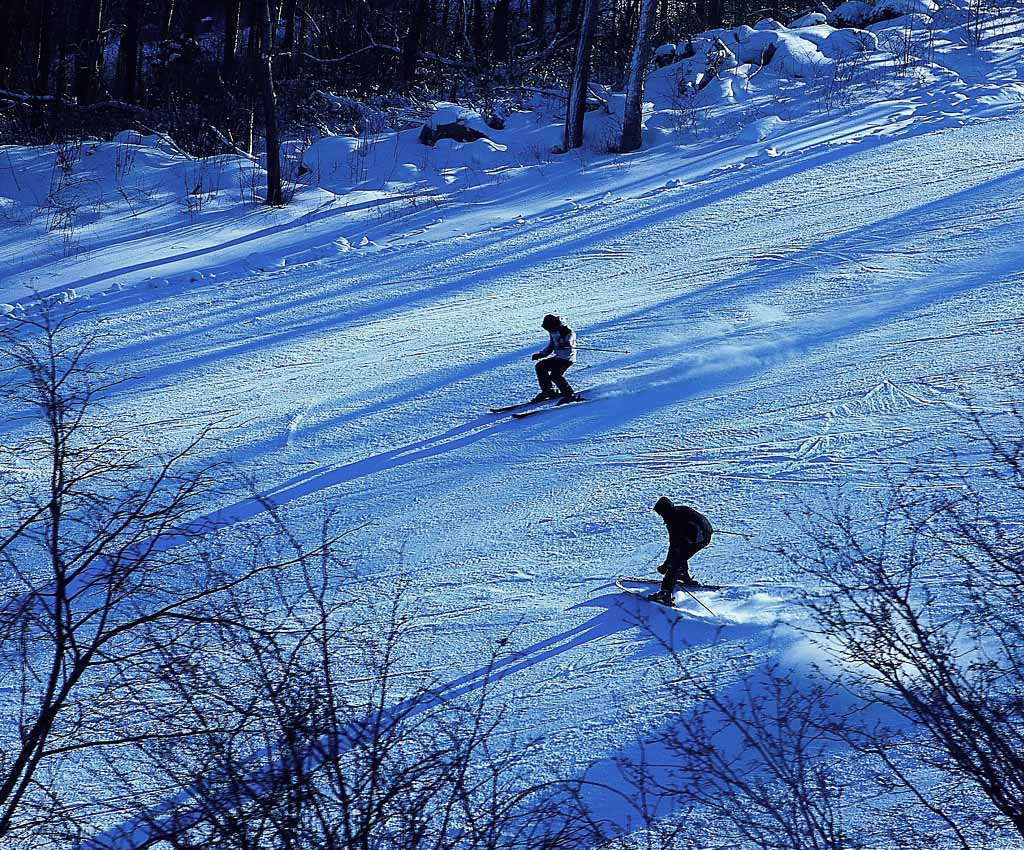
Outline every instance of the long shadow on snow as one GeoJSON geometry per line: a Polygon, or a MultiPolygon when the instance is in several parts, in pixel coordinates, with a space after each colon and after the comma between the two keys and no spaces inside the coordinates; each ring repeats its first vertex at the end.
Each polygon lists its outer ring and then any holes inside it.
{"type": "MultiPolygon", "coordinates": [[[[286,222],[265,227],[253,233],[245,234],[205,248],[170,257],[146,261],[91,275],[39,293],[43,297],[56,294],[70,287],[80,287],[128,273],[186,260],[264,238],[270,235],[350,213],[380,206],[381,200],[372,200],[338,207],[316,210],[286,222]]],[[[884,136],[874,135],[864,123],[864,113],[858,113],[848,133],[860,147],[874,146],[931,132],[938,126],[959,126],[954,115],[915,115],[913,121],[898,131],[884,136]]],[[[746,147],[752,150],[760,147],[760,143],[744,145],[734,143],[712,149],[703,160],[722,160],[728,154],[746,147]]],[[[431,210],[398,218],[411,224],[418,219],[431,217],[436,213],[431,210]]],[[[648,182],[645,176],[616,187],[616,192],[628,191],[631,187],[648,182]]],[[[91,247],[90,252],[124,244],[112,238],[91,247]]],[[[830,124],[840,125],[848,120],[845,116],[816,124],[816,135],[820,135],[821,128],[830,124]]],[[[303,245],[321,244],[323,237],[319,236],[307,242],[288,247],[291,252],[302,250],[303,245]]],[[[838,135],[828,140],[828,144],[842,144],[847,148],[852,147],[850,140],[838,135]]],[[[782,133],[776,141],[784,141],[791,135],[803,135],[807,128],[797,127],[790,133],[782,133]]],[[[532,183],[517,190],[519,194],[535,197],[536,187],[532,183]]],[[[696,165],[691,159],[679,168],[666,171],[669,175],[696,165]]],[[[673,143],[668,142],[648,148],[644,153],[649,154],[661,148],[671,147],[673,143]]],[[[878,104],[873,110],[888,115],[890,108],[887,104],[878,104]]],[[[603,195],[604,191],[581,198],[582,203],[590,202],[603,195]]],[[[229,223],[236,218],[226,213],[217,215],[218,222],[222,217],[229,223]]],[[[829,158],[837,159],[856,151],[843,151],[829,158]]],[[[264,210],[253,210],[249,217],[266,214],[264,210]]],[[[134,241],[142,242],[153,234],[148,233],[134,241]]],[[[15,267],[12,274],[32,267],[15,267]]],[[[160,231],[180,229],[173,225],[160,231]]],[[[467,188],[470,190],[490,188],[485,186],[467,188]]],[[[360,232],[367,233],[365,226],[360,232]]]]}
{"type": "MultiPolygon", "coordinates": [[[[801,329],[752,343],[728,345],[717,356],[693,355],[691,341],[651,350],[594,369],[595,375],[618,364],[650,362],[684,354],[680,361],[644,376],[644,388],[604,399],[600,414],[575,416],[572,422],[578,433],[598,432],[715,389],[744,380],[794,356],[821,348],[891,321],[895,318],[1024,268],[1024,248],[1011,240],[1010,248],[995,256],[979,271],[973,259],[962,260],[961,269],[948,267],[912,287],[899,291],[887,301],[873,300],[864,308],[833,321],[807,324],[801,329]]],[[[266,499],[278,506],[343,483],[457,449],[491,435],[506,423],[482,416],[436,436],[337,467],[322,467],[288,480],[263,494],[263,499],[248,499],[199,519],[193,531],[219,529],[262,513],[266,499]]],[[[868,233],[901,229],[914,234],[920,218],[956,203],[968,203],[984,190],[1024,180],[1024,169],[1009,175],[828,241],[829,252],[820,244],[789,257],[824,255],[861,239],[868,233]]],[[[316,426],[318,430],[382,410],[515,360],[521,352],[498,356],[454,372],[447,367],[431,382],[376,403],[355,413],[346,413],[316,426]]],[[[699,291],[673,296],[652,307],[594,326],[597,333],[629,318],[677,306],[699,296],[699,291]]],[[[764,277],[753,271],[719,283],[720,288],[733,291],[735,299],[743,296],[742,284],[760,282],[759,292],[766,291],[764,277]]],[[[525,425],[535,430],[560,427],[556,419],[541,420],[525,425]]],[[[774,285],[790,284],[793,279],[778,270],[774,285]]],[[[1014,221],[999,226],[1011,236],[1015,233],[1014,221]]],[[[821,272],[819,266],[807,274],[821,272]]]]}
{"type": "MultiPolygon", "coordinates": [[[[926,306],[1024,268],[1024,247],[1011,240],[1011,246],[978,271],[970,258],[962,260],[963,271],[948,267],[913,287],[899,291],[887,301],[873,300],[863,309],[830,322],[817,323],[748,345],[729,345],[714,356],[692,354],[692,342],[657,348],[594,369],[595,376],[617,364],[651,362],[685,353],[681,360],[644,376],[644,388],[604,399],[599,413],[574,415],[572,427],[579,433],[598,432],[696,396],[711,389],[725,387],[765,371],[780,362],[887,323],[895,317],[926,306]],[[941,283],[928,285],[935,278],[941,283]]],[[[257,497],[214,512],[197,521],[190,532],[217,530],[263,513],[266,501],[281,505],[334,486],[461,448],[484,438],[513,423],[479,417],[441,434],[357,461],[334,467],[321,467],[288,480],[257,497]]],[[[846,234],[788,256],[788,262],[801,257],[832,256],[837,248],[850,246],[872,233],[892,232],[894,228],[913,234],[921,218],[942,209],[949,214],[951,204],[969,203],[981,192],[1024,180],[1024,169],[846,234]]],[[[435,371],[436,378],[353,413],[342,414],[316,426],[320,430],[388,408],[516,360],[522,352],[513,352],[453,371],[450,367],[435,371]]],[[[668,298],[651,307],[593,326],[597,333],[623,321],[681,305],[702,294],[700,289],[668,298]]],[[[754,270],[720,282],[716,288],[733,292],[734,299],[743,297],[745,284],[759,283],[759,292],[767,291],[766,276],[754,270]]],[[[536,430],[560,427],[556,418],[521,424],[536,430]]],[[[792,282],[793,278],[782,269],[771,272],[776,287],[792,282]]],[[[1012,221],[999,226],[1012,237],[1017,226],[1012,221]]],[[[164,546],[173,546],[184,539],[169,538],[164,546]]],[[[817,265],[806,275],[819,273],[823,267],[817,265]]]]}
{"type": "MultiPolygon", "coordinates": [[[[731,182],[728,186],[700,197],[680,202],[668,198],[654,210],[625,221],[617,220],[612,225],[595,227],[591,230],[574,228],[570,239],[541,248],[530,244],[494,266],[427,288],[413,287],[405,294],[375,302],[363,302],[346,311],[315,321],[233,345],[229,345],[152,371],[143,378],[121,386],[128,389],[232,356],[284,343],[295,338],[364,324],[370,312],[380,320],[404,310],[490,282],[505,269],[525,270],[589,245],[599,239],[611,240],[651,225],[804,172],[820,165],[837,162],[895,140],[887,137],[870,137],[859,144],[821,152],[754,172],[745,183],[731,182]]],[[[358,286],[377,292],[390,279],[386,274],[388,265],[382,264],[378,270],[383,280],[367,280],[358,286]]],[[[253,312],[253,317],[267,318],[294,305],[284,304],[253,312]]],[[[323,301],[323,294],[296,299],[295,305],[323,301]]],[[[408,274],[408,256],[398,260],[402,274],[408,274]]],[[[130,354],[135,349],[131,346],[120,350],[120,354],[130,354]]],[[[422,271],[429,277],[431,265],[422,271]]]]}
{"type": "MultiPolygon", "coordinates": [[[[703,297],[712,295],[717,309],[726,313],[730,305],[749,297],[752,286],[761,296],[781,286],[790,286],[802,277],[817,275],[833,266],[852,262],[858,253],[873,255],[878,241],[913,236],[921,231],[921,221],[941,211],[952,217],[952,206],[974,204],[979,196],[995,190],[1013,195],[1024,194],[1024,173],[1022,169],[810,246],[771,263],[768,268],[761,267],[664,299],[658,303],[585,328],[588,340],[623,323],[682,307],[703,297]],[[793,274],[793,264],[816,262],[803,274],[793,274]]],[[[919,286],[913,289],[914,298],[901,293],[878,309],[874,319],[870,310],[826,327],[790,334],[786,340],[773,340],[740,355],[743,361],[721,370],[721,376],[712,385],[717,386],[741,379],[799,352],[881,323],[903,312],[953,294],[982,282],[987,271],[961,281],[955,280],[930,289],[919,286]]],[[[414,399],[519,360],[527,348],[506,355],[489,358],[455,370],[445,366],[410,389],[406,380],[392,384],[404,389],[358,411],[346,413],[317,424],[316,430],[329,428],[414,399]]],[[[656,385],[640,394],[659,398],[668,384],[689,383],[702,370],[715,371],[715,364],[705,363],[690,369],[683,362],[643,379],[656,385]]],[[[641,354],[620,358],[593,367],[595,376],[614,368],[693,351],[693,340],[675,346],[647,349],[641,354]]],[[[703,342],[725,342],[733,337],[733,332],[703,342]]],[[[301,437],[313,429],[299,428],[294,436],[301,437]]],[[[1013,270],[1013,262],[1005,261],[1002,270],[1013,270]]],[[[974,269],[975,263],[964,261],[965,268],[974,269]]],[[[949,270],[939,278],[954,277],[949,270]]],[[[695,392],[707,388],[698,383],[695,392]]],[[[633,407],[645,410],[642,403],[633,407]]]]}
{"type": "MultiPolygon", "coordinates": [[[[690,354],[691,346],[685,343],[656,350],[657,359],[681,356],[673,365],[644,375],[644,389],[607,398],[600,417],[577,417],[580,433],[603,431],[707,392],[743,381],[793,357],[830,346],[843,340],[885,325],[901,315],[909,315],[971,290],[989,285],[1024,271],[1024,245],[1012,241],[1007,247],[988,256],[984,267],[978,270],[975,259],[967,258],[953,268],[947,267],[925,279],[921,284],[901,290],[887,300],[876,299],[861,309],[849,312],[830,322],[808,323],[798,330],[790,329],[776,337],[746,344],[724,345],[716,356],[690,354]]],[[[1018,224],[1010,223],[1002,227],[1011,237],[1020,231],[1018,224]]],[[[649,351],[642,360],[654,359],[649,351]]]]}
{"type": "MultiPolygon", "coordinates": [[[[680,812],[691,786],[681,768],[679,755],[668,745],[675,731],[671,720],[659,729],[588,766],[581,778],[580,797],[609,840],[649,826],[651,822],[680,812]],[[642,790],[637,786],[633,772],[639,764],[643,766],[646,782],[642,790]]],[[[867,703],[854,697],[846,689],[835,689],[816,712],[819,717],[836,721],[848,713],[866,727],[878,724],[893,733],[910,735],[916,731],[910,722],[879,702],[867,703]]],[[[721,711],[712,705],[703,703],[687,711],[699,711],[713,737],[706,743],[715,745],[734,766],[742,771],[740,759],[744,750],[749,751],[749,742],[721,711]]],[[[751,697],[766,700],[768,705],[778,707],[772,678],[762,664],[715,691],[725,703],[742,706],[750,704],[751,697]]],[[[806,693],[822,680],[807,666],[791,665],[784,672],[792,689],[806,693]]],[[[804,743],[808,752],[828,758],[851,752],[849,746],[827,736],[818,736],[804,743]]],[[[745,774],[753,780],[757,774],[745,774]]]]}
{"type": "MultiPolygon", "coordinates": [[[[573,608],[598,608],[600,612],[583,624],[509,654],[437,688],[426,699],[421,695],[398,703],[391,708],[392,715],[410,717],[447,702],[463,697],[515,674],[585,645],[631,629],[641,629],[647,637],[642,652],[663,654],[675,649],[705,645],[725,635],[733,639],[752,636],[766,627],[746,624],[715,624],[668,612],[625,593],[612,593],[583,603],[573,608]]],[[[198,812],[188,810],[187,803],[196,793],[197,784],[149,810],[145,820],[137,818],[110,829],[83,843],[81,850],[119,850],[147,846],[158,838],[161,831],[182,829],[201,820],[198,812]]],[[[325,739],[311,749],[307,766],[313,767],[330,757],[360,746],[364,741],[360,732],[370,724],[358,721],[351,724],[341,746],[325,739]]],[[[247,786],[254,789],[276,769],[273,761],[270,767],[261,768],[246,777],[247,786]]],[[[267,759],[267,751],[253,759],[253,763],[267,759]]]]}

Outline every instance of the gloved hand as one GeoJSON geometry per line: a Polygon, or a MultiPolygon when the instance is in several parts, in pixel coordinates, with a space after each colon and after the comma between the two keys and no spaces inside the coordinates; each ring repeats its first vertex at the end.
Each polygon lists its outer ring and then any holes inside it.
{"type": "Polygon", "coordinates": [[[539,360],[544,356],[539,352],[535,352],[531,357],[531,359],[535,361],[539,360]]]}

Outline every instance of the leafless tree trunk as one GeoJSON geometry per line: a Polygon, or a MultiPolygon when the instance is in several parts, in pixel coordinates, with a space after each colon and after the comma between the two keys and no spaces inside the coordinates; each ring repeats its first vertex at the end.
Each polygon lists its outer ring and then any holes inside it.
{"type": "Polygon", "coordinates": [[[509,39],[508,34],[509,22],[510,0],[497,0],[494,7],[492,23],[493,38],[492,43],[492,55],[495,63],[503,63],[508,61],[509,55],[509,39]]]}
{"type": "Polygon", "coordinates": [[[241,0],[225,0],[225,28],[222,63],[222,77],[226,82],[234,77],[241,11],[241,0]]]}
{"type": "Polygon", "coordinates": [[[164,0],[164,4],[161,10],[159,22],[160,39],[164,41],[170,38],[176,5],[176,0],[164,0]]]}
{"type": "Polygon", "coordinates": [[[74,94],[80,103],[84,104],[90,102],[96,80],[99,74],[102,55],[100,42],[103,8],[102,0],[81,0],[77,28],[77,49],[74,94]]]}
{"type": "Polygon", "coordinates": [[[536,39],[542,42],[546,35],[546,26],[547,10],[545,0],[531,0],[530,7],[530,24],[532,33],[536,39]]]}
{"type": "Polygon", "coordinates": [[[407,89],[414,84],[420,49],[424,31],[427,8],[427,0],[416,0],[410,12],[408,28],[402,45],[401,58],[401,78],[407,89]]]}
{"type": "Polygon", "coordinates": [[[282,47],[285,51],[292,51],[295,44],[295,23],[297,7],[297,0],[283,0],[282,5],[282,15],[285,21],[285,32],[282,47]]]}
{"type": "Polygon", "coordinates": [[[50,74],[52,59],[52,26],[53,0],[41,0],[39,8],[35,31],[35,56],[34,69],[35,73],[34,90],[36,94],[43,95],[49,92],[50,74]]]}
{"type": "Polygon", "coordinates": [[[128,103],[134,103],[137,97],[138,79],[138,69],[140,58],[140,37],[142,21],[141,2],[128,2],[125,7],[125,18],[118,55],[117,74],[117,89],[121,98],[128,103]]]}
{"type": "Polygon", "coordinates": [[[591,47],[599,9],[598,0],[584,0],[581,11],[574,67],[569,93],[563,143],[563,149],[567,151],[580,147],[583,143],[584,120],[589,81],[591,47]]]}
{"type": "Polygon", "coordinates": [[[645,78],[652,51],[651,40],[658,0],[640,0],[638,27],[626,86],[622,132],[619,147],[620,152],[628,152],[638,149],[642,143],[642,110],[645,78]]]}
{"type": "Polygon", "coordinates": [[[284,203],[280,155],[280,144],[277,121],[276,98],[274,88],[272,57],[273,40],[271,30],[271,14],[269,0],[261,0],[261,39],[260,62],[262,97],[265,127],[267,184],[266,205],[279,206],[284,203]]]}

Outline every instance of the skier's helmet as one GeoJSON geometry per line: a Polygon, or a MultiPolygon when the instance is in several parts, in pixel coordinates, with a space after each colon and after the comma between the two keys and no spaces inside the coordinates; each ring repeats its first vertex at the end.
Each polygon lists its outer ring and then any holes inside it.
{"type": "Polygon", "coordinates": [[[550,332],[558,329],[562,324],[561,319],[556,315],[548,314],[544,316],[542,323],[542,328],[550,332]]]}
{"type": "Polygon", "coordinates": [[[660,515],[663,515],[667,512],[674,506],[672,500],[665,496],[661,496],[654,505],[654,511],[660,515]]]}

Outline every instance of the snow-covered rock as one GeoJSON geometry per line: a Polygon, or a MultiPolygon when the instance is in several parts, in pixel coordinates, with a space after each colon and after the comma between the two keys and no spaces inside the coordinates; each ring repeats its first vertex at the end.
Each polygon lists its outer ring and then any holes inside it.
{"type": "Polygon", "coordinates": [[[878,37],[874,33],[864,30],[847,28],[834,30],[819,47],[823,55],[831,59],[843,58],[866,52],[872,52],[878,48],[878,37]]]}
{"type": "Polygon", "coordinates": [[[776,49],[769,63],[773,67],[785,76],[797,78],[811,78],[830,62],[817,48],[813,43],[794,34],[788,33],[779,33],[776,49]]]}
{"type": "Polygon", "coordinates": [[[821,49],[829,37],[837,31],[832,27],[826,24],[821,23],[814,25],[801,28],[794,33],[800,37],[811,42],[817,47],[821,49]]]}
{"type": "Polygon", "coordinates": [[[875,8],[862,0],[847,0],[835,8],[827,18],[827,22],[832,26],[838,28],[851,27],[862,28],[877,20],[875,8]]]}
{"type": "Polygon", "coordinates": [[[801,17],[791,22],[789,26],[792,29],[817,26],[826,23],[826,15],[819,12],[812,12],[801,17]]]}
{"type": "Polygon", "coordinates": [[[970,16],[968,9],[963,7],[948,5],[942,5],[933,15],[933,26],[941,30],[949,30],[967,23],[970,16]]]}
{"type": "Polygon", "coordinates": [[[0,221],[14,221],[18,216],[20,205],[16,199],[8,197],[0,196],[0,221]]]}
{"type": "Polygon", "coordinates": [[[920,32],[932,26],[933,22],[930,16],[921,14],[905,15],[893,18],[888,18],[868,26],[867,30],[876,35],[881,42],[893,36],[896,32],[902,36],[905,32],[920,32]]]}
{"type": "Polygon", "coordinates": [[[687,39],[678,43],[675,49],[675,60],[677,61],[689,58],[695,55],[695,50],[691,40],[687,39]]]}
{"type": "Polygon", "coordinates": [[[871,4],[858,0],[848,0],[835,8],[828,18],[828,23],[837,28],[854,28],[865,29],[893,19],[908,15],[921,15],[932,16],[940,10],[935,0],[876,0],[871,4]]]}
{"type": "Polygon", "coordinates": [[[774,30],[775,31],[783,31],[787,29],[783,24],[771,18],[763,18],[753,25],[755,30],[766,31],[774,30]]]}
{"type": "Polygon", "coordinates": [[[674,61],[676,52],[676,44],[668,43],[659,46],[655,51],[655,61],[658,67],[662,67],[674,61]]]}
{"type": "Polygon", "coordinates": [[[424,124],[419,137],[423,144],[432,146],[441,139],[449,139],[459,142],[471,142],[484,138],[489,138],[490,129],[479,112],[451,103],[443,102],[436,105],[434,111],[428,121],[424,124]]]}
{"type": "Polygon", "coordinates": [[[487,168],[496,167],[505,163],[505,155],[508,148],[489,139],[480,139],[462,146],[460,153],[467,163],[480,168],[487,168]]]}
{"type": "Polygon", "coordinates": [[[735,49],[735,54],[739,63],[748,64],[763,65],[770,61],[776,49],[781,37],[779,32],[771,30],[751,30],[735,49]]]}
{"type": "Polygon", "coordinates": [[[9,317],[14,317],[16,310],[15,305],[11,304],[4,303],[0,303],[0,316],[9,317]]]}
{"type": "Polygon", "coordinates": [[[939,9],[938,4],[933,0],[876,0],[875,7],[880,17],[895,17],[907,15],[919,14],[931,16],[939,9]]]}
{"type": "Polygon", "coordinates": [[[716,38],[707,55],[709,66],[717,72],[733,69],[740,64],[733,50],[720,38],[716,38]]]}
{"type": "Polygon", "coordinates": [[[820,24],[814,27],[798,30],[777,30],[765,29],[742,33],[744,38],[736,48],[735,53],[739,64],[772,65],[785,76],[806,78],[812,76],[823,66],[828,64],[829,58],[818,49],[818,43],[824,45],[835,31],[826,25],[820,24]]]}
{"type": "Polygon", "coordinates": [[[113,140],[116,144],[123,145],[129,145],[142,146],[146,144],[146,137],[139,132],[134,130],[127,130],[119,133],[114,136],[113,140]]]}
{"type": "Polygon", "coordinates": [[[730,29],[717,28],[708,30],[702,33],[695,41],[699,39],[705,41],[712,42],[716,39],[720,39],[724,41],[732,40],[734,31],[730,29]]]}

